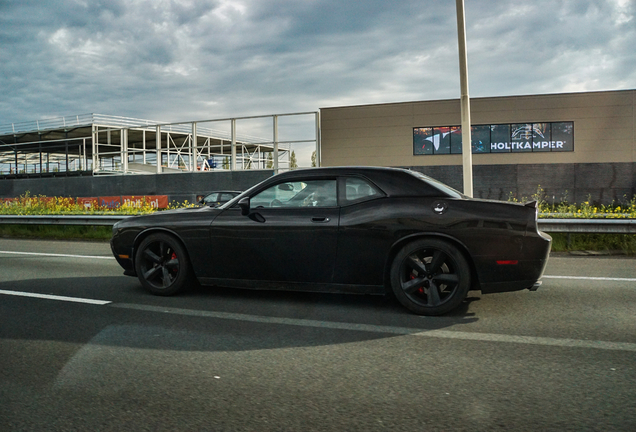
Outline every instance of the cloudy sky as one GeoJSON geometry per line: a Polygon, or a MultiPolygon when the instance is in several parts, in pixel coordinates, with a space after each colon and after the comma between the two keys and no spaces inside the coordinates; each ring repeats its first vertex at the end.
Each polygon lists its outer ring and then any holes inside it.
{"type": "MultiPolygon", "coordinates": [[[[192,120],[316,110],[322,107],[454,98],[460,96],[455,0],[0,0],[0,124],[87,113],[96,113],[165,121],[192,120]]],[[[466,0],[470,97],[551,93],[636,88],[636,0],[466,0]]]]}

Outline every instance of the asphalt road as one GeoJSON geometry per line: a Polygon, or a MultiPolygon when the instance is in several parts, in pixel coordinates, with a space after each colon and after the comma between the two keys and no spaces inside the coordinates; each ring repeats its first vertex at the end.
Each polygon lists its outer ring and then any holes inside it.
{"type": "Polygon", "coordinates": [[[149,296],[134,278],[123,276],[106,243],[61,242],[0,239],[0,431],[139,430],[294,431],[553,430],[636,431],[636,260],[622,257],[551,257],[542,289],[493,295],[471,292],[465,304],[452,314],[433,318],[412,315],[391,299],[382,297],[197,288],[175,298],[149,296]]]}

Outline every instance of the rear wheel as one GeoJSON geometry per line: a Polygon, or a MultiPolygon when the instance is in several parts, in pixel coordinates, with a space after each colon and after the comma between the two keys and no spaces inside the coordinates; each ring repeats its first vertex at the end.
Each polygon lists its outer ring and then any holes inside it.
{"type": "Polygon", "coordinates": [[[142,285],[153,294],[166,296],[173,295],[184,289],[190,279],[190,266],[185,250],[175,238],[167,234],[159,233],[150,235],[142,241],[136,253],[135,262],[136,273],[142,285]]]}
{"type": "Polygon", "coordinates": [[[456,247],[444,241],[436,239],[425,239],[410,243],[403,247],[394,259],[391,269],[391,284],[392,290],[399,302],[412,312],[422,315],[441,315],[457,307],[465,298],[470,286],[470,271],[466,259],[456,247]]]}

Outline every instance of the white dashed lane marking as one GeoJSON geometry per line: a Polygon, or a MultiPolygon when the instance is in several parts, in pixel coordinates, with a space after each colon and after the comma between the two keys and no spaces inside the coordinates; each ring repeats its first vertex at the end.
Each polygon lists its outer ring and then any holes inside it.
{"type": "Polygon", "coordinates": [[[80,255],[66,254],[44,253],[29,252],[9,251],[0,251],[0,254],[15,255],[25,255],[38,256],[61,257],[79,258],[90,259],[106,259],[111,260],[115,258],[112,256],[102,256],[80,255]]]}

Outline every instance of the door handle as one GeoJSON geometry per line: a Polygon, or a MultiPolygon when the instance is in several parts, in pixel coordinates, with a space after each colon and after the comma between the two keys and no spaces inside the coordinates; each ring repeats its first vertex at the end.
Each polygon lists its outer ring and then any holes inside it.
{"type": "Polygon", "coordinates": [[[326,223],[330,221],[331,220],[327,217],[312,217],[312,222],[322,223],[326,223]]]}

